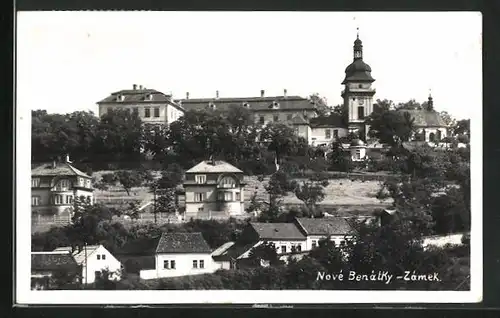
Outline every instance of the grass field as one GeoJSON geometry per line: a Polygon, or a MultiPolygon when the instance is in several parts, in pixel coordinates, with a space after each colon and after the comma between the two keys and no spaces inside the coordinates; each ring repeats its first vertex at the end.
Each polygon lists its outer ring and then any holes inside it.
{"type": "MultiPolygon", "coordinates": [[[[373,210],[373,208],[385,206],[391,202],[390,199],[383,202],[374,197],[382,184],[378,181],[362,181],[346,179],[331,179],[328,186],[325,189],[326,196],[320,205],[342,211],[354,211],[373,210]]],[[[153,194],[145,187],[132,188],[129,196],[121,186],[115,185],[104,191],[96,189],[94,193],[97,202],[101,202],[109,206],[118,207],[126,205],[130,202],[135,202],[142,206],[153,199],[153,194]]],[[[268,195],[265,190],[265,186],[269,178],[265,178],[262,182],[253,176],[246,176],[245,179],[246,184],[245,189],[245,201],[249,202],[253,193],[257,192],[257,199],[260,201],[268,201],[268,195]]],[[[293,205],[303,204],[293,193],[289,193],[287,196],[283,197],[283,203],[293,205]]],[[[111,171],[100,171],[92,175],[99,181],[102,175],[111,171]]]]}

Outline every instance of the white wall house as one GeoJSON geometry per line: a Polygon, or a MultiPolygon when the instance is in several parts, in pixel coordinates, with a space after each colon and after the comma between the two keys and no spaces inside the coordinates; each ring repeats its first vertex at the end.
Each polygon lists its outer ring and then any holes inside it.
{"type": "Polygon", "coordinates": [[[150,124],[170,124],[180,118],[184,113],[183,107],[173,100],[171,95],[168,95],[153,89],[147,89],[144,87],[134,84],[132,89],[118,91],[113,93],[104,99],[98,102],[99,112],[100,117],[109,112],[116,109],[125,109],[133,112],[137,112],[143,123],[150,124]]]}
{"type": "Polygon", "coordinates": [[[330,240],[334,241],[337,246],[342,245],[345,240],[352,238],[352,228],[347,218],[337,217],[326,217],[322,218],[296,218],[294,223],[306,237],[306,250],[311,250],[319,245],[319,241],[330,236],[330,240]]]}
{"type": "Polygon", "coordinates": [[[212,257],[212,250],[204,239],[201,233],[163,233],[158,243],[155,254],[155,269],[143,270],[140,271],[140,277],[143,279],[152,279],[170,277],[174,277],[212,273],[223,266],[222,264],[215,262],[212,257]]]}
{"type": "Polygon", "coordinates": [[[109,271],[110,276],[108,277],[112,280],[117,280],[121,279],[121,273],[122,265],[103,245],[90,245],[82,247],[81,249],[76,248],[72,252],[72,247],[60,247],[55,249],[54,252],[65,252],[72,255],[75,260],[81,267],[82,275],[81,273],[82,283],[87,284],[95,282],[97,276],[101,275],[102,271],[105,270],[109,271]]]}

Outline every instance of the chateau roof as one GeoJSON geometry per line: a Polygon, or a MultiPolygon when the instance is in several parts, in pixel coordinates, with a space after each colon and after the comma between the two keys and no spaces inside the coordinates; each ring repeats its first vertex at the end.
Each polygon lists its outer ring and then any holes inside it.
{"type": "Polygon", "coordinates": [[[315,117],[316,118],[311,118],[310,123],[311,128],[317,128],[326,127],[324,128],[332,127],[347,128],[342,118],[339,114],[333,113],[326,117],[325,116],[315,117]]]}
{"type": "Polygon", "coordinates": [[[134,103],[146,103],[150,104],[159,103],[163,104],[167,103],[183,111],[185,110],[179,105],[172,100],[172,96],[153,89],[147,89],[133,89],[121,90],[113,93],[104,99],[98,102],[97,104],[101,104],[114,103],[112,104],[121,103],[127,104],[134,103]],[[123,96],[123,100],[118,101],[117,98],[119,95],[123,96]],[[151,99],[147,99],[150,94],[151,99]]]}
{"type": "Polygon", "coordinates": [[[56,163],[55,167],[53,167],[53,164],[43,164],[32,169],[30,174],[34,177],[43,176],[79,176],[87,178],[92,178],[86,174],[74,167],[68,163],[56,163]]]}
{"type": "Polygon", "coordinates": [[[434,111],[424,110],[410,110],[402,109],[398,111],[407,112],[414,120],[414,126],[419,127],[448,127],[445,123],[438,112],[434,111]]]}
{"type": "Polygon", "coordinates": [[[243,171],[224,161],[216,160],[212,161],[210,160],[206,160],[199,163],[190,169],[185,172],[188,173],[243,173],[243,171]]]}
{"type": "Polygon", "coordinates": [[[203,110],[208,108],[210,103],[214,104],[216,109],[222,111],[228,111],[230,107],[244,106],[246,103],[251,111],[256,111],[289,110],[301,111],[306,110],[317,110],[317,105],[313,104],[309,99],[298,96],[271,96],[269,97],[239,97],[217,98],[183,99],[179,100],[182,106],[185,110],[203,110]],[[273,106],[274,101],[278,103],[278,106],[273,106]]]}
{"type": "Polygon", "coordinates": [[[163,233],[159,241],[158,245],[156,249],[156,253],[211,253],[211,248],[205,240],[200,232],[193,233],[163,233]]]}
{"type": "Polygon", "coordinates": [[[276,239],[280,240],[293,239],[305,239],[305,237],[300,231],[295,224],[291,223],[257,223],[251,222],[250,224],[257,233],[260,239],[268,240],[276,239]]]}

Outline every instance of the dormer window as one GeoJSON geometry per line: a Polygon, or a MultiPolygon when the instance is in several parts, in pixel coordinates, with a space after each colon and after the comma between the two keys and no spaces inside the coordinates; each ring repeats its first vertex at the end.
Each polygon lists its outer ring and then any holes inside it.
{"type": "Polygon", "coordinates": [[[152,94],[148,94],[145,96],[145,100],[149,101],[153,100],[153,95],[152,94]]]}
{"type": "Polygon", "coordinates": [[[243,106],[247,108],[251,107],[250,106],[250,104],[246,102],[242,104],[244,105],[243,106]]]}
{"type": "Polygon", "coordinates": [[[272,105],[273,108],[278,108],[279,107],[279,103],[275,101],[274,101],[272,105]]]}
{"type": "Polygon", "coordinates": [[[119,101],[124,101],[124,98],[125,96],[121,94],[119,94],[116,96],[116,100],[119,101]]]}
{"type": "Polygon", "coordinates": [[[209,108],[211,109],[215,109],[216,107],[217,106],[213,103],[209,103],[209,108]]]}

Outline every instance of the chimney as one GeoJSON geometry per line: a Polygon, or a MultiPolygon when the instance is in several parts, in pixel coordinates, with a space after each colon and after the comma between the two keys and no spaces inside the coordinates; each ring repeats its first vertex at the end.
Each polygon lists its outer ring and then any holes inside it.
{"type": "Polygon", "coordinates": [[[219,97],[219,92],[217,89],[216,94],[216,99],[220,98],[219,97]]]}
{"type": "Polygon", "coordinates": [[[82,250],[82,248],[81,244],[78,244],[78,252],[79,254],[82,250]]]}
{"type": "Polygon", "coordinates": [[[189,92],[186,92],[186,99],[189,99],[189,92]]]}
{"type": "Polygon", "coordinates": [[[133,90],[136,90],[137,88],[137,84],[133,84],[133,90]]]}
{"type": "Polygon", "coordinates": [[[139,85],[139,90],[142,90],[143,88],[143,86],[141,85],[139,85]]]}
{"type": "Polygon", "coordinates": [[[261,90],[261,97],[264,97],[265,93],[265,91],[263,90],[261,90]]]}
{"type": "Polygon", "coordinates": [[[287,89],[284,89],[284,96],[286,99],[287,95],[287,89]]]}

